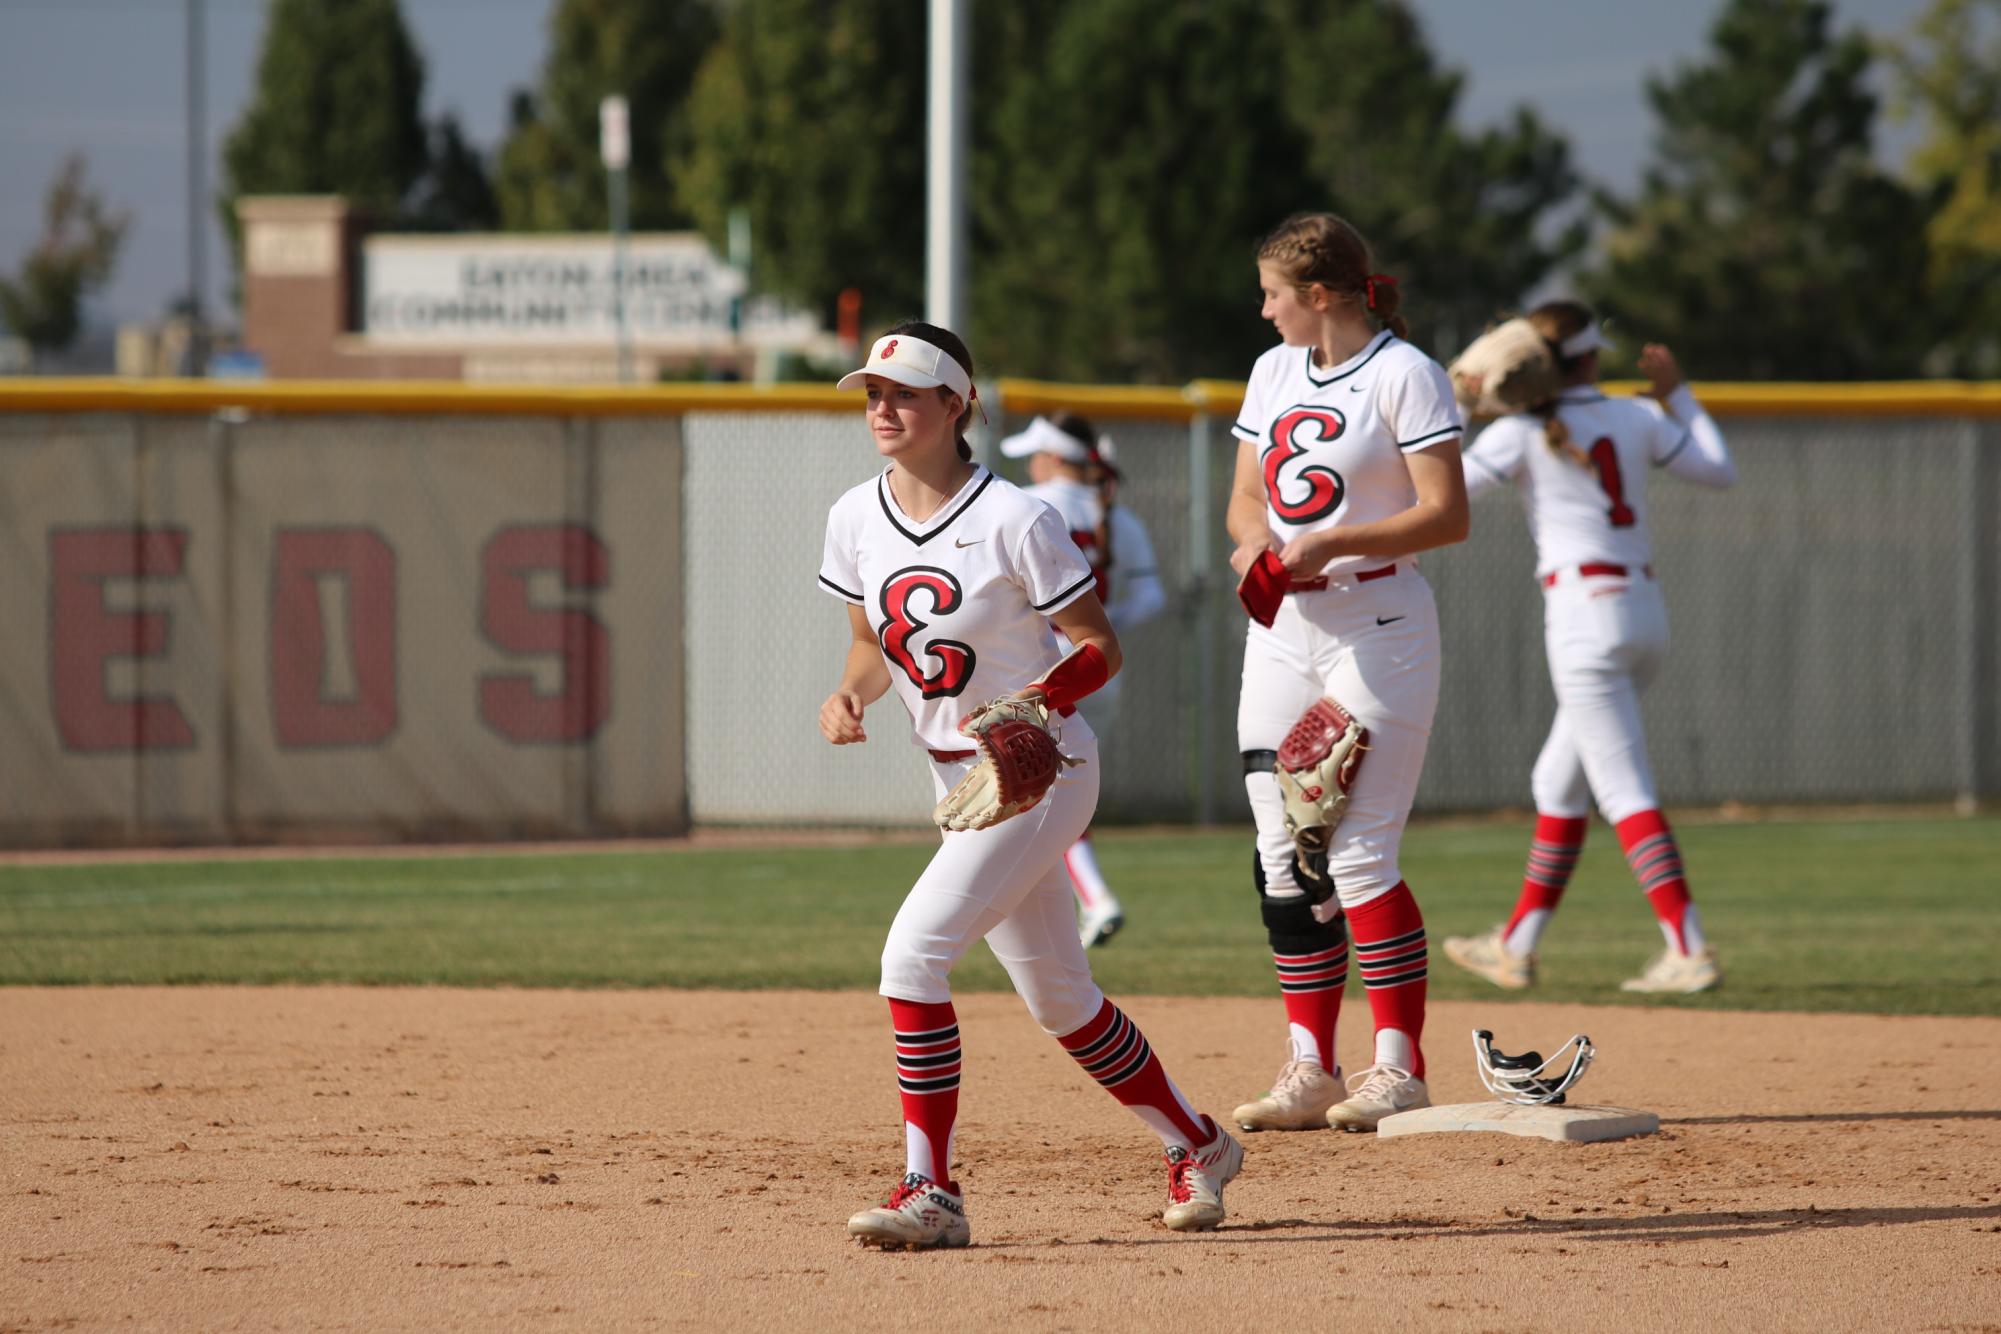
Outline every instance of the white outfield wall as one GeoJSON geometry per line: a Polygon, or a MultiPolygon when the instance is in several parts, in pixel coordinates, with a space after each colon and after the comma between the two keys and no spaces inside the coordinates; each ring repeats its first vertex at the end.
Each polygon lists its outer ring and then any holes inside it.
{"type": "MultiPolygon", "coordinates": [[[[0,604],[16,631],[0,647],[0,843],[223,841],[287,837],[507,837],[676,832],[691,823],[915,824],[932,796],[919,754],[892,725],[863,747],[827,748],[814,723],[845,649],[846,615],[814,585],[826,506],[879,465],[851,398],[816,389],[713,386],[590,391],[509,390],[439,385],[190,385],[28,380],[0,386],[0,604]]],[[[1669,803],[1989,799],[2000,789],[2001,392],[1985,386],[1706,386],[1743,473],[1735,491],[1701,492],[1656,473],[1648,497],[1675,642],[1645,706],[1650,746],[1669,803]]],[[[1231,594],[1221,523],[1235,385],[1139,390],[999,382],[989,439],[1059,405],[1082,411],[1118,440],[1128,478],[1120,495],[1149,525],[1169,594],[1168,611],[1130,637],[1121,721],[1102,747],[1108,819],[1246,819],[1232,729],[1244,622],[1231,594]]],[[[1444,694],[1419,804],[1430,811],[1528,806],[1527,774],[1551,714],[1530,548],[1518,504],[1505,494],[1480,503],[1468,544],[1422,558],[1440,600],[1446,651],[1444,694]]]]}

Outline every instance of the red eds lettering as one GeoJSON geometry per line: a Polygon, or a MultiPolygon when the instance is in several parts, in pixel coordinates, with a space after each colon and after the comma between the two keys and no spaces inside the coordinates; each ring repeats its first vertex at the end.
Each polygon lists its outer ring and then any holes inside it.
{"type": "Polygon", "coordinates": [[[362,528],[280,530],[276,533],[270,651],[271,697],[276,738],[283,747],[371,745],[389,736],[397,726],[395,552],[380,534],[362,528]],[[344,612],[331,626],[323,612],[322,591],[331,587],[344,593],[344,612]]]}
{"type": "Polygon", "coordinates": [[[109,611],[104,602],[107,581],[175,577],[181,575],[188,538],[186,530],[118,527],[50,532],[51,673],[57,730],[66,749],[74,751],[118,751],[182,749],[195,745],[194,729],[177,703],[169,695],[111,699],[104,674],[111,659],[155,657],[166,652],[171,618],[161,611],[109,611]]]}
{"type": "Polygon", "coordinates": [[[528,577],[536,571],[558,571],[565,590],[596,590],[609,583],[609,551],[600,538],[580,525],[512,526],[497,533],[484,550],[481,631],[492,644],[513,656],[559,655],[563,661],[562,689],[556,694],[538,693],[531,673],[485,673],[478,684],[481,719],[494,732],[515,742],[562,742],[586,740],[597,734],[612,707],[609,632],[593,613],[579,606],[535,607],[529,599],[528,577]]]}

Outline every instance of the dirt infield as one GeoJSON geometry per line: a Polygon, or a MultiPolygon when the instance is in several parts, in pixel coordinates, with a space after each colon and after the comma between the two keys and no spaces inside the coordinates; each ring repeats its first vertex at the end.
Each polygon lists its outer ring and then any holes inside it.
{"type": "MultiPolygon", "coordinates": [[[[1430,1046],[1439,1101],[1479,1097],[1465,1034],[1477,1021],[1513,1050],[1587,1030],[1602,1049],[1585,1098],[1659,1110],[1666,1131],[1648,1140],[1578,1147],[1481,1134],[1380,1140],[1327,1133],[1253,1137],[1224,1232],[1184,1238],[1157,1225],[1164,1181],[1153,1137],[1082,1075],[1006,995],[962,998],[967,1060],[959,1147],[976,1245],[966,1252],[906,1256],[853,1250],[841,1229],[847,1213],[885,1194],[902,1163],[884,1009],[875,997],[852,994],[189,988],[0,990],[0,1328],[491,1328],[848,1329],[894,1325],[1042,1330],[1379,1329],[2001,1329],[2001,1020],[1823,1017],[1504,1004],[1433,1006],[1430,1046]]],[[[1280,1060],[1276,1001],[1120,998],[1200,1106],[1220,1113],[1267,1082],[1280,1060]]],[[[1343,1056],[1360,1057],[1367,1014],[1350,998],[1343,1056]]]]}

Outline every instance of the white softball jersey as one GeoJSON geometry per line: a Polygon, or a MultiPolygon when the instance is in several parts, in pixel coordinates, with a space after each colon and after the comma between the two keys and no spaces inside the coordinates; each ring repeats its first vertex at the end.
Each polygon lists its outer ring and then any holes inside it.
{"type": "Polygon", "coordinates": [[[1517,485],[1538,552],[1537,575],[1545,576],[1588,563],[1619,564],[1637,573],[1652,562],[1651,541],[1646,518],[1645,481],[1650,468],[1660,467],[1697,484],[1728,487],[1735,479],[1735,468],[1720,433],[1685,384],[1673,393],[1666,408],[1650,398],[1611,398],[1589,385],[1564,391],[1557,412],[1588,466],[1548,445],[1543,419],[1526,413],[1503,418],[1486,427],[1464,456],[1469,495],[1477,495],[1509,481],[1517,485]]]}
{"type": "MultiPolygon", "coordinates": [[[[863,609],[875,628],[894,690],[913,720],[915,744],[930,750],[959,751],[970,746],[957,725],[976,705],[1030,683],[1059,660],[1058,637],[1046,618],[1094,589],[1094,575],[1057,511],[980,466],[959,492],[926,521],[912,520],[897,506],[885,472],[846,493],[830,508],[819,585],[829,593],[863,609]]],[[[1065,722],[1066,743],[1087,740],[1089,726],[1074,718],[1065,722]]]]}
{"type": "Polygon", "coordinates": [[[1072,479],[1060,478],[1025,488],[1026,494],[1046,502],[1059,513],[1096,576],[1097,592],[1115,631],[1121,634],[1151,619],[1166,607],[1166,599],[1149,535],[1142,521],[1126,506],[1114,504],[1109,531],[1112,549],[1109,568],[1096,548],[1097,528],[1102,516],[1102,501],[1096,487],[1072,479]]]}
{"type": "MultiPolygon", "coordinates": [[[[1267,494],[1267,522],[1287,542],[1301,534],[1386,519],[1413,506],[1417,496],[1401,455],[1451,441],[1464,431],[1446,371],[1418,349],[1383,330],[1351,359],[1326,370],[1313,365],[1314,348],[1280,345],[1264,353],[1254,365],[1233,434],[1258,448],[1267,494]]],[[[1348,556],[1331,559],[1320,573],[1332,576],[1385,564],[1379,558],[1348,556]]]]}

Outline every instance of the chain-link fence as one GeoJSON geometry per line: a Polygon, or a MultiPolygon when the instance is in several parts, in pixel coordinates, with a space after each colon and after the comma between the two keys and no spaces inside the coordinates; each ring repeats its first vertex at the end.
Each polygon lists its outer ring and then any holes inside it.
{"type": "MultiPolygon", "coordinates": [[[[929,777],[892,701],[877,704],[867,746],[828,748],[814,722],[846,653],[848,617],[815,583],[828,506],[881,468],[853,396],[740,390],[631,397],[431,390],[442,402],[333,389],[306,403],[266,389],[253,409],[101,408],[87,395],[0,393],[0,609],[20,632],[0,650],[0,741],[9,757],[0,841],[229,839],[341,826],[392,834],[589,833],[769,821],[777,814],[830,824],[918,824],[930,805],[929,777]]],[[[1719,391],[1710,399],[1740,464],[1741,483],[1721,494],[1650,476],[1649,512],[1674,646],[1644,705],[1650,750],[1668,803],[1977,799],[2001,792],[2001,396],[1982,388],[1944,402],[1802,390],[1778,405],[1750,390],[1719,391]]],[[[1119,442],[1121,499],[1149,528],[1169,605],[1128,637],[1121,717],[1101,744],[1105,819],[1202,821],[1246,819],[1234,725],[1245,620],[1232,594],[1222,513],[1235,451],[1229,401],[1200,410],[1201,394],[1001,385],[982,451],[1037,411],[1075,405],[1119,442]]],[[[1469,542],[1422,558],[1444,624],[1444,685],[1419,805],[1431,812],[1529,806],[1528,774],[1552,714],[1531,545],[1519,507],[1506,492],[1478,503],[1469,542]]]]}

